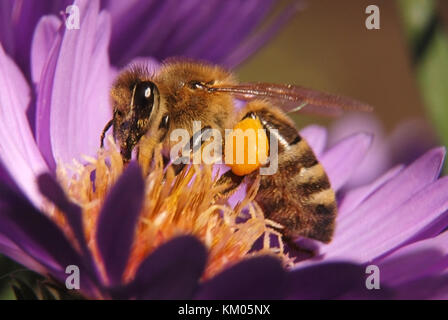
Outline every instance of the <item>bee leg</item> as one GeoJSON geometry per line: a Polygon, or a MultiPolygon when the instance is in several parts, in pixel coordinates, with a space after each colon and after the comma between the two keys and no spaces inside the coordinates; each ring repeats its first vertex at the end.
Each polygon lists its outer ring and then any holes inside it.
{"type": "Polygon", "coordinates": [[[316,256],[317,256],[317,252],[315,250],[307,248],[302,247],[294,241],[294,239],[290,237],[284,236],[283,235],[283,240],[286,244],[291,252],[292,253],[301,260],[306,259],[312,258],[316,256]]]}
{"type": "MultiPolygon", "coordinates": [[[[145,175],[149,173],[149,170],[153,162],[154,158],[154,153],[156,149],[163,141],[168,133],[169,127],[169,115],[164,115],[161,120],[158,130],[155,132],[150,132],[140,137],[140,141],[138,147],[137,153],[137,157],[142,165],[142,168],[145,175]]],[[[169,159],[167,159],[162,155],[163,166],[165,166],[169,159]]]]}
{"type": "Polygon", "coordinates": [[[160,139],[155,139],[157,138],[144,136],[140,140],[137,149],[137,157],[138,161],[142,167],[143,172],[145,176],[148,174],[153,163],[154,156],[154,152],[157,146],[160,142],[160,139]]]}
{"type": "MultiPolygon", "coordinates": [[[[202,146],[202,142],[206,140],[211,136],[212,132],[210,126],[206,126],[201,128],[198,132],[194,133],[189,142],[183,148],[183,154],[189,154],[190,156],[196,152],[200,151],[202,146]]],[[[175,175],[179,174],[190,161],[191,157],[180,157],[174,162],[172,166],[175,171],[175,175]]]]}
{"type": "Polygon", "coordinates": [[[230,170],[225,173],[217,180],[216,185],[221,187],[221,185],[223,189],[216,195],[215,199],[227,198],[230,196],[235,192],[242,182],[244,178],[244,176],[240,176],[235,174],[230,170]]]}

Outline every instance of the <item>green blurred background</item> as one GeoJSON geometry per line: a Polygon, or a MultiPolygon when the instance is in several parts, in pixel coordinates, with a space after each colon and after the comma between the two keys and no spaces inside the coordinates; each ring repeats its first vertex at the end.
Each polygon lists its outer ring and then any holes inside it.
{"type": "MultiPolygon", "coordinates": [[[[400,123],[409,119],[418,119],[427,123],[445,146],[448,141],[448,126],[444,125],[448,117],[448,42],[444,25],[448,25],[448,1],[422,0],[308,0],[303,8],[279,33],[274,39],[236,70],[242,81],[258,81],[296,84],[321,90],[353,97],[371,104],[375,108],[374,115],[378,117],[386,131],[390,132],[400,123]],[[380,30],[369,30],[365,28],[366,7],[373,4],[380,8],[380,30]]],[[[11,278],[6,274],[21,267],[0,256],[0,299],[13,299],[13,294],[10,288],[11,278]]],[[[332,120],[314,117],[294,116],[301,125],[312,122],[327,124],[332,120]]],[[[279,8],[283,8],[288,1],[280,1],[279,8]]],[[[27,275],[22,269],[16,275],[27,275]]]]}
{"type": "MultiPolygon", "coordinates": [[[[288,82],[353,97],[371,104],[375,107],[375,114],[389,131],[402,121],[409,118],[431,119],[420,90],[416,75],[417,71],[412,61],[412,44],[408,41],[406,25],[401,18],[405,10],[414,12],[414,20],[420,20],[424,14],[422,6],[433,8],[439,12],[448,12],[448,1],[441,1],[411,0],[398,1],[386,0],[309,0],[305,6],[271,42],[238,69],[241,80],[252,81],[288,82]],[[365,26],[366,15],[365,8],[373,3],[380,8],[380,30],[368,30],[365,26]]],[[[327,123],[328,119],[313,118],[307,121],[327,123]]],[[[440,18],[447,18],[448,14],[440,14],[440,18]]]]}

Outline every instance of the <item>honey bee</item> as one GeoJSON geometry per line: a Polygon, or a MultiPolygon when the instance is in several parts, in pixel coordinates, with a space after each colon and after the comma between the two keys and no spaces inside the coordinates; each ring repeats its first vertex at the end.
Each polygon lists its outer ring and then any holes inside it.
{"type": "MultiPolygon", "coordinates": [[[[198,135],[193,130],[192,121],[201,121],[203,128],[214,128],[225,134],[225,129],[231,129],[246,118],[257,120],[268,133],[275,130],[276,135],[269,135],[278,141],[278,170],[274,175],[260,175],[260,184],[255,200],[263,210],[265,216],[283,226],[280,231],[285,239],[293,240],[299,237],[311,238],[326,243],[330,242],[334,231],[337,206],[334,192],[331,187],[327,174],[308,144],[300,135],[293,122],[284,112],[298,110],[302,112],[316,113],[326,115],[338,115],[344,110],[369,110],[370,106],[354,100],[297,86],[262,83],[252,83],[242,84],[237,81],[233,74],[218,66],[200,62],[180,60],[166,60],[155,74],[149,73],[144,66],[134,66],[122,72],[117,78],[111,90],[111,99],[113,110],[113,118],[107,124],[101,136],[101,146],[107,130],[113,125],[113,134],[120,148],[124,162],[129,161],[141,138],[145,136],[169,149],[172,145],[168,138],[174,129],[181,128],[188,130],[191,136],[198,135]],[[235,98],[248,102],[240,111],[236,109],[235,98]]],[[[221,176],[216,183],[225,186],[222,196],[226,197],[236,190],[245,178],[252,182],[259,174],[255,168],[252,172],[242,175],[230,170],[221,176]]]]}

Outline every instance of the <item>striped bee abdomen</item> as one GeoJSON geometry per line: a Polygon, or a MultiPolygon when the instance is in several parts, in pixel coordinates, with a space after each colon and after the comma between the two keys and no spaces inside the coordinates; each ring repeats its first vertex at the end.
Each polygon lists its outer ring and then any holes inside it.
{"type": "Polygon", "coordinates": [[[282,114],[278,114],[277,109],[262,109],[255,112],[267,130],[276,128],[276,135],[267,135],[271,137],[277,137],[279,143],[278,158],[278,171],[272,175],[262,175],[259,190],[255,199],[263,210],[266,217],[279,223],[285,228],[281,230],[286,238],[294,239],[300,236],[315,239],[326,243],[331,241],[334,230],[337,211],[337,206],[334,192],[331,187],[328,177],[309,145],[298,133],[291,120],[282,114]]]}
{"type": "Polygon", "coordinates": [[[328,178],[322,166],[317,160],[313,152],[304,139],[279,155],[278,173],[270,176],[266,175],[261,177],[260,187],[255,200],[262,208],[267,218],[274,220],[284,226],[283,234],[287,237],[294,238],[301,236],[318,240],[324,242],[329,242],[333,234],[337,209],[334,191],[332,189],[328,178]]]}

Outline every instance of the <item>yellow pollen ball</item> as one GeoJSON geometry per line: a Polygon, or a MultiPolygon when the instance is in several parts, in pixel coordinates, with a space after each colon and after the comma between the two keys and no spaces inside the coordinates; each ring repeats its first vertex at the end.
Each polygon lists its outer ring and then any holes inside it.
{"type": "Polygon", "coordinates": [[[226,140],[226,163],[231,169],[234,174],[241,176],[246,175],[258,169],[265,163],[269,153],[269,145],[266,133],[259,119],[246,118],[236,124],[231,133],[230,138],[229,145],[226,140]],[[228,151],[233,152],[231,156],[227,154],[228,151]],[[242,154],[245,158],[241,158],[242,154]]]}

